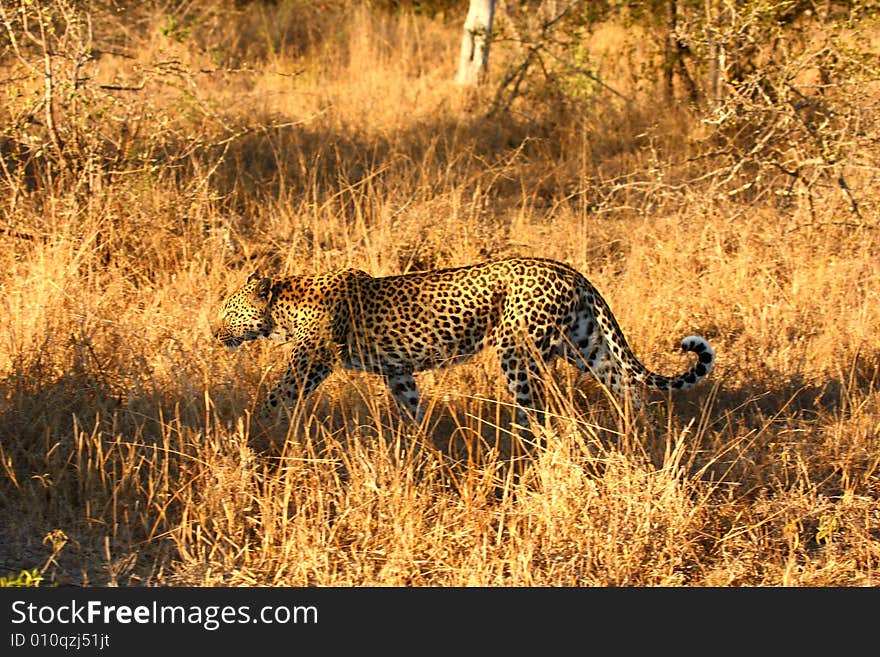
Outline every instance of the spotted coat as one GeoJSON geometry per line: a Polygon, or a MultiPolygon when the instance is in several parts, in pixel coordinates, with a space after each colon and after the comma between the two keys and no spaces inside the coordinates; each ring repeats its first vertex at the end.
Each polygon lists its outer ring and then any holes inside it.
{"type": "Polygon", "coordinates": [[[566,264],[548,259],[512,258],[463,267],[374,278],[362,271],[349,269],[318,275],[274,278],[254,274],[222,303],[212,334],[231,349],[250,339],[265,338],[287,341],[292,347],[288,370],[278,385],[269,393],[260,413],[269,416],[280,406],[291,406],[310,393],[337,367],[381,374],[406,418],[420,422],[423,414],[413,373],[457,363],[489,346],[497,351],[507,385],[516,402],[518,424],[528,428],[530,415],[539,422],[544,422],[544,368],[558,356],[598,379],[618,395],[636,397],[637,385],[660,390],[690,388],[704,379],[711,371],[716,357],[707,341],[695,335],[684,338],[681,348],[698,356],[696,362],[682,374],[668,377],[648,371],[633,353],[607,303],[584,276],[566,264]]]}

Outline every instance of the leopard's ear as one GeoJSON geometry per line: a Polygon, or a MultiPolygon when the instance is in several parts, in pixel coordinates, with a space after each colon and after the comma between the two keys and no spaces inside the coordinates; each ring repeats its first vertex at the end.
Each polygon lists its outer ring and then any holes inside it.
{"type": "Polygon", "coordinates": [[[261,277],[254,289],[254,295],[259,299],[268,301],[271,297],[272,289],[272,279],[268,277],[261,277]]]}
{"type": "Polygon", "coordinates": [[[257,280],[257,283],[253,289],[252,293],[257,299],[264,300],[269,300],[271,297],[272,279],[268,277],[264,277],[259,274],[259,272],[254,272],[248,276],[246,284],[249,284],[257,280]]]}

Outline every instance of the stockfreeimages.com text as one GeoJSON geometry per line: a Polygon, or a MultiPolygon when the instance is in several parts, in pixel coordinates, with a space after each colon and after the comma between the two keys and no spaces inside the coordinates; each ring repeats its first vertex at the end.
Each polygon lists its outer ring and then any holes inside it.
{"type": "Polygon", "coordinates": [[[111,624],[180,624],[201,625],[205,630],[213,631],[225,624],[318,624],[318,611],[315,606],[307,605],[296,606],[272,605],[264,606],[255,612],[247,605],[165,605],[156,601],[141,605],[111,605],[98,600],[91,600],[83,603],[75,600],[61,604],[36,604],[20,600],[12,602],[12,624],[92,624],[96,623],[111,624]]]}

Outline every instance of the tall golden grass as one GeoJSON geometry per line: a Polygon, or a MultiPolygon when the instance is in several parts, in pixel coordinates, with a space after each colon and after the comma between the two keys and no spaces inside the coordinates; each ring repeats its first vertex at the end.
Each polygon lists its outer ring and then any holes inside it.
{"type": "MultiPolygon", "coordinates": [[[[100,585],[427,585],[431,586],[876,585],[880,556],[880,298],[876,164],[850,176],[865,220],[853,220],[847,199],[835,190],[782,207],[765,196],[750,203],[699,177],[669,181],[664,163],[685,160],[702,126],[691,113],[663,109],[631,72],[606,65],[606,81],[636,98],[628,105],[610,96],[575,117],[561,112],[543,122],[514,113],[486,119],[480,112],[491,92],[464,93],[453,85],[459,22],[358,8],[333,11],[304,3],[253,4],[241,9],[217,2],[193,25],[177,23],[156,10],[100,15],[95,34],[117,34],[116,41],[84,66],[94,85],[106,85],[81,133],[129,149],[124,172],[91,172],[82,160],[64,185],[12,170],[4,186],[0,312],[0,571],[39,567],[49,582],[100,585]],[[582,270],[604,294],[642,362],[661,372],[681,371],[677,342],[690,332],[707,336],[719,356],[715,372],[701,387],[677,398],[657,397],[638,415],[617,409],[595,382],[559,365],[549,381],[555,422],[542,447],[526,448],[510,436],[510,402],[493,355],[418,377],[429,416],[419,429],[402,423],[380,380],[340,371],[303,404],[280,457],[254,452],[248,445],[250,412],[284,369],[285,346],[255,342],[231,354],[211,339],[208,326],[220,298],[255,269],[283,275],[355,266],[378,276],[517,254],[559,258],[582,270]]],[[[626,30],[609,24],[591,44],[597,54],[629,42],[626,30]]],[[[512,52],[500,44],[493,52],[494,77],[512,52]]],[[[29,97],[23,81],[21,106],[11,102],[3,120],[12,122],[29,97]]],[[[2,71],[10,80],[23,71],[10,55],[2,71]]],[[[58,100],[59,117],[82,110],[58,100]]]]}

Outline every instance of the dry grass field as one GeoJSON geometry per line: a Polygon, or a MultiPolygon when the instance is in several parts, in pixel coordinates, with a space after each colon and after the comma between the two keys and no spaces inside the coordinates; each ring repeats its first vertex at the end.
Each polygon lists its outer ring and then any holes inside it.
{"type": "Polygon", "coordinates": [[[524,52],[514,41],[498,41],[486,85],[469,92],[454,86],[463,10],[437,16],[335,3],[92,3],[89,9],[59,0],[46,3],[42,38],[36,3],[5,3],[0,51],[0,155],[0,575],[38,568],[47,584],[187,586],[877,586],[880,566],[880,132],[880,24],[870,15],[846,38],[870,56],[857,90],[840,88],[848,123],[822,125],[839,157],[816,164],[807,143],[769,133],[779,158],[799,164],[798,176],[742,165],[729,150],[752,136],[747,126],[723,143],[708,112],[663,102],[659,78],[644,77],[651,39],[618,23],[597,26],[583,53],[604,84],[563,97],[537,69],[509,108],[486,113],[504,76],[524,52]],[[355,267],[380,276],[515,255],[555,257],[581,270],[605,296],[640,360],[663,374],[686,369],[677,345],[686,334],[704,335],[718,354],[716,369],[704,384],[675,398],[654,394],[637,414],[618,409],[596,382],[561,364],[550,373],[553,422],[543,447],[525,447],[510,435],[511,402],[493,354],[417,376],[429,414],[419,429],[403,422],[378,376],[336,372],[298,409],[281,456],[250,448],[249,414],[285,368],[286,345],[262,341],[229,352],[211,338],[209,324],[222,297],[255,270],[281,275],[355,267]]]}

